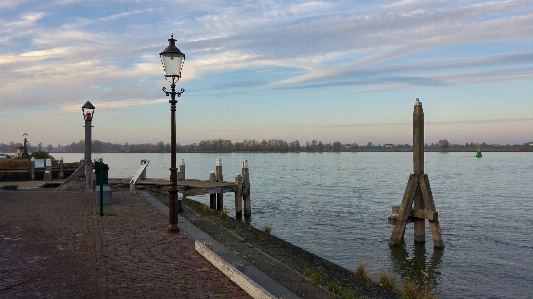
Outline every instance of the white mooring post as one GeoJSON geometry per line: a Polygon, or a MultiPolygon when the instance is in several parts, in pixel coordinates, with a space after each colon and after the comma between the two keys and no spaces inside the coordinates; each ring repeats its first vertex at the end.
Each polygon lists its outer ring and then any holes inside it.
{"type": "Polygon", "coordinates": [[[32,181],[35,180],[35,159],[33,156],[31,159],[31,179],[32,181]]]}
{"type": "Polygon", "coordinates": [[[178,180],[185,180],[185,164],[184,159],[180,159],[179,166],[179,171],[178,180]]]}

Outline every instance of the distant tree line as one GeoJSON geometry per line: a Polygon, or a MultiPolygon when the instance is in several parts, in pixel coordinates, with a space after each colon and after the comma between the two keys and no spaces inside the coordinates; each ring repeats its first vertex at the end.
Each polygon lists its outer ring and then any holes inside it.
{"type": "MultiPolygon", "coordinates": [[[[281,139],[273,139],[260,141],[253,139],[246,139],[241,142],[234,142],[224,139],[213,139],[185,145],[176,144],[177,152],[220,152],[224,153],[235,152],[330,152],[353,151],[412,151],[412,145],[406,144],[375,144],[371,142],[360,146],[356,143],[344,144],[338,141],[325,143],[315,140],[302,143],[298,140],[289,142],[281,139]]],[[[425,144],[426,151],[475,151],[478,147],[485,151],[533,151],[533,141],[522,144],[506,145],[498,145],[472,142],[463,144],[451,143],[446,139],[441,139],[437,143],[425,144]]],[[[169,153],[171,148],[170,144],[162,141],[155,143],[145,143],[137,144],[104,142],[99,140],[93,140],[91,149],[94,153],[117,152],[150,153],[169,153]]],[[[85,150],[84,139],[65,145],[52,146],[51,144],[44,146],[41,142],[37,146],[27,143],[29,153],[38,151],[57,152],[70,152],[83,153],[85,150]]],[[[8,144],[0,143],[0,152],[9,153],[14,153],[18,147],[22,147],[22,143],[11,142],[8,144]]]]}

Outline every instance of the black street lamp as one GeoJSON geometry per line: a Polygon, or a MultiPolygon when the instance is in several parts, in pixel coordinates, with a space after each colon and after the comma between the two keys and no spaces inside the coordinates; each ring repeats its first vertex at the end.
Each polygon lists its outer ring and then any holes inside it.
{"type": "Polygon", "coordinates": [[[175,45],[175,40],[172,33],[171,39],[168,39],[170,45],[159,54],[164,68],[166,78],[172,78],[171,85],[171,91],[167,92],[165,87],[161,88],[165,92],[166,96],[171,96],[171,100],[168,101],[171,105],[171,159],[169,197],[169,221],[168,232],[173,233],[179,232],[178,219],[178,200],[177,195],[178,191],[177,180],[176,155],[176,122],[175,115],[177,99],[176,101],[176,94],[179,98],[184,91],[183,87],[179,92],[174,91],[176,83],[181,77],[181,72],[185,55],[175,45]]]}

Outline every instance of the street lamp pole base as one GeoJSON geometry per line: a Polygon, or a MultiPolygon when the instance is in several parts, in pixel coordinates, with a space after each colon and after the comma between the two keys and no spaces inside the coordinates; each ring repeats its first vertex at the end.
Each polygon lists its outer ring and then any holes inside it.
{"type": "Polygon", "coordinates": [[[169,233],[179,233],[180,231],[180,229],[178,225],[171,225],[169,224],[167,231],[169,233]]]}

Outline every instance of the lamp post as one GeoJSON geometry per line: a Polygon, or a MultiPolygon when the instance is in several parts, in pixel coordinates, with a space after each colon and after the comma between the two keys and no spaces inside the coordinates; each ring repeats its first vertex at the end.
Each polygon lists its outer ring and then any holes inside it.
{"type": "MultiPolygon", "coordinates": [[[[29,156],[27,150],[27,138],[25,137],[24,140],[23,152],[22,157],[23,159],[27,159],[29,156]]],[[[25,134],[24,132],[23,137],[29,135],[26,133],[25,134]]]]}
{"type": "Polygon", "coordinates": [[[176,94],[179,98],[184,91],[183,87],[178,93],[175,89],[176,82],[181,78],[181,72],[185,55],[175,45],[175,40],[172,33],[170,40],[168,38],[169,45],[160,54],[161,59],[167,80],[171,79],[171,90],[169,93],[164,86],[162,89],[166,96],[171,96],[171,100],[168,101],[171,105],[171,162],[170,175],[169,198],[169,221],[168,232],[173,233],[179,232],[178,219],[178,204],[177,195],[178,191],[177,182],[176,153],[176,122],[175,115],[177,99],[176,101],[176,94]]]}
{"type": "Polygon", "coordinates": [[[93,188],[93,180],[92,176],[93,172],[92,163],[91,159],[92,151],[91,147],[92,143],[91,135],[92,121],[95,107],[88,101],[82,106],[82,112],[85,122],[85,158],[84,162],[85,166],[86,190],[92,192],[93,188]]]}

